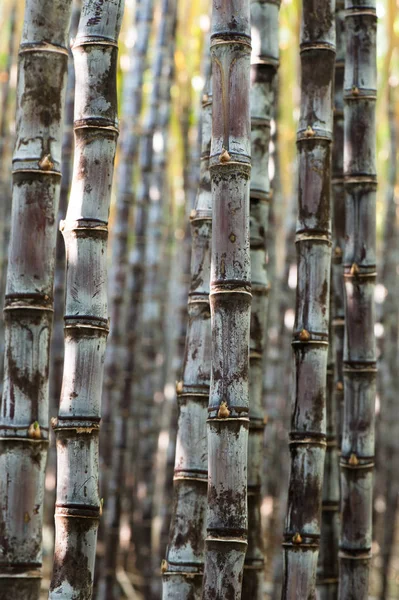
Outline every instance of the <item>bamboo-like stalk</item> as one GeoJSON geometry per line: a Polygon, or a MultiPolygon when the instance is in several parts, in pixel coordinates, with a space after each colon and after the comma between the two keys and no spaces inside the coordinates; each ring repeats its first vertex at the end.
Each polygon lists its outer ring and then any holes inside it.
{"type": "Polygon", "coordinates": [[[213,97],[212,133],[210,163],[213,216],[211,277],[210,296],[212,339],[212,368],[208,417],[208,510],[203,591],[203,600],[240,599],[245,554],[247,547],[247,453],[249,418],[249,345],[251,294],[251,267],[249,239],[249,193],[251,165],[249,84],[250,76],[250,0],[238,3],[233,0],[214,0],[211,27],[212,84],[213,97]]]}
{"type": "Polygon", "coordinates": [[[342,429],[343,401],[343,352],[344,330],[344,301],[342,261],[345,231],[345,205],[343,171],[343,84],[345,49],[344,40],[344,2],[338,1],[336,5],[336,48],[333,126],[332,175],[333,246],[331,276],[331,297],[330,345],[328,354],[327,375],[326,418],[327,447],[324,468],[322,507],[322,519],[320,549],[317,579],[317,586],[320,600],[336,600],[338,591],[339,502],[340,498],[339,469],[337,449],[340,445],[342,429]]]}
{"type": "Polygon", "coordinates": [[[335,365],[334,360],[335,356],[333,340],[331,335],[328,355],[327,374],[326,407],[326,431],[327,445],[324,469],[322,500],[321,536],[317,578],[317,587],[320,600],[336,600],[338,589],[338,556],[339,534],[339,501],[340,497],[338,456],[337,451],[336,426],[336,418],[337,414],[335,402],[334,385],[335,365]]]}
{"type": "MultiPolygon", "coordinates": [[[[54,309],[53,332],[51,343],[50,360],[50,380],[49,384],[50,396],[50,416],[57,415],[62,382],[64,355],[64,329],[63,324],[65,289],[65,247],[61,232],[57,231],[54,285],[54,309]]],[[[69,50],[68,70],[65,109],[65,121],[62,146],[62,164],[61,168],[62,176],[57,221],[58,225],[65,216],[66,212],[72,176],[74,137],[73,128],[74,108],[75,78],[72,51],[69,50]]],[[[54,507],[56,495],[55,485],[51,490],[46,490],[44,513],[45,524],[54,530],[54,507]]],[[[46,470],[46,476],[53,477],[55,483],[56,469],[56,454],[55,439],[53,435],[50,439],[50,445],[46,470]]],[[[74,0],[72,4],[72,15],[69,35],[69,39],[73,40],[77,32],[80,16],[81,0],[74,0]]]]}
{"type": "Polygon", "coordinates": [[[166,560],[162,563],[163,579],[163,600],[171,600],[176,598],[197,600],[201,598],[206,528],[207,476],[207,448],[206,425],[211,369],[211,359],[210,355],[211,339],[209,294],[212,226],[212,201],[210,185],[209,162],[211,136],[212,96],[210,90],[205,88],[202,107],[202,143],[200,183],[195,207],[190,215],[192,238],[191,281],[188,302],[188,323],[182,381],[177,385],[179,412],[174,475],[174,504],[166,560]]]}
{"type": "Polygon", "coordinates": [[[56,231],[55,224],[60,191],[62,122],[68,55],[66,44],[70,13],[70,1],[28,0],[26,4],[22,38],[19,52],[16,125],[17,137],[13,159],[13,200],[9,264],[4,311],[5,335],[4,387],[1,405],[0,430],[0,470],[1,474],[0,499],[0,598],[37,599],[40,591],[44,478],[48,444],[48,385],[49,349],[52,325],[54,262],[56,231]]]}
{"type": "Polygon", "coordinates": [[[128,244],[129,226],[134,205],[134,194],[133,173],[139,145],[139,123],[143,98],[143,82],[153,18],[154,0],[144,0],[137,3],[135,18],[138,38],[131,54],[131,66],[127,74],[123,94],[121,150],[120,162],[118,168],[118,188],[116,202],[115,229],[111,247],[112,266],[109,285],[111,325],[105,368],[105,382],[102,401],[105,414],[105,427],[103,432],[101,450],[104,482],[105,512],[105,550],[104,563],[101,569],[98,596],[98,600],[112,600],[115,584],[123,494],[120,492],[125,488],[127,438],[129,434],[128,417],[131,394],[125,394],[123,368],[126,364],[128,347],[125,338],[125,334],[129,327],[128,296],[126,292],[126,284],[128,272],[128,244]]]}
{"type": "Polygon", "coordinates": [[[263,371],[269,288],[267,272],[267,260],[266,241],[270,195],[270,183],[268,173],[270,134],[274,105],[275,77],[277,72],[279,58],[278,37],[278,20],[279,2],[263,2],[251,0],[251,31],[253,46],[251,61],[251,137],[252,165],[250,191],[250,238],[251,260],[252,300],[250,338],[250,388],[250,414],[248,460],[248,546],[245,559],[242,594],[244,598],[263,599],[264,555],[260,508],[262,499],[261,492],[264,425],[263,394],[263,371]]]}
{"type": "Polygon", "coordinates": [[[76,78],[75,109],[75,153],[72,188],[66,219],[61,225],[65,242],[67,263],[64,373],[59,413],[53,424],[57,440],[57,472],[56,535],[54,565],[49,597],[90,600],[92,590],[98,522],[101,510],[98,486],[98,443],[104,355],[108,330],[106,268],[107,227],[115,151],[118,132],[116,86],[117,42],[123,11],[123,1],[84,0],[78,32],[73,48],[76,78]]]}
{"type": "Polygon", "coordinates": [[[332,158],[332,191],[333,225],[332,281],[332,328],[335,357],[335,403],[337,411],[337,435],[338,447],[341,448],[342,428],[344,400],[343,369],[344,328],[345,320],[343,278],[343,256],[345,244],[345,197],[343,171],[343,146],[344,126],[343,93],[345,55],[345,21],[344,0],[337,0],[336,7],[336,47],[337,51],[335,69],[333,143],[332,158]]]}
{"type": "Polygon", "coordinates": [[[344,83],[344,162],[346,213],[346,242],[344,256],[345,300],[344,389],[345,402],[341,459],[341,511],[340,572],[339,599],[349,600],[367,597],[372,535],[372,504],[374,452],[374,412],[376,388],[376,354],[374,330],[374,295],[376,272],[375,237],[376,205],[375,122],[376,87],[376,11],[374,2],[355,2],[345,0],[346,51],[344,83]]]}
{"type": "Polygon", "coordinates": [[[397,181],[397,149],[398,135],[394,102],[395,88],[388,87],[388,118],[390,138],[390,147],[386,213],[384,231],[384,260],[382,272],[382,280],[385,284],[387,291],[387,295],[383,305],[382,321],[384,328],[383,346],[379,378],[382,402],[383,431],[384,491],[386,506],[386,511],[384,515],[384,532],[381,547],[382,564],[381,573],[382,582],[380,596],[380,600],[386,600],[389,596],[389,576],[396,529],[395,525],[398,505],[399,481],[396,468],[398,455],[398,427],[397,412],[398,364],[399,316],[397,301],[399,290],[399,275],[397,269],[399,258],[398,212],[395,188],[397,181]]]}
{"type": "MultiPolygon", "coordinates": [[[[55,415],[58,408],[62,382],[64,345],[63,324],[65,287],[65,247],[60,231],[57,235],[54,292],[54,324],[51,348],[50,393],[50,410],[53,409],[55,415]]],[[[58,224],[65,217],[72,177],[74,142],[73,122],[74,117],[75,76],[72,52],[70,50],[69,54],[65,112],[65,121],[62,148],[62,174],[59,207],[57,220],[58,224]]],[[[72,9],[72,15],[69,36],[70,42],[74,40],[79,24],[81,5],[81,0],[73,0],[72,9]]]]}
{"type": "Polygon", "coordinates": [[[334,2],[306,0],[303,4],[301,35],[301,110],[297,138],[299,167],[298,218],[296,236],[298,280],[296,302],[296,315],[292,342],[295,362],[294,395],[290,439],[291,467],[284,541],[284,576],[282,599],[289,600],[315,597],[316,573],[320,532],[323,472],[326,443],[326,385],[328,342],[331,241],[330,197],[332,124],[332,98],[335,60],[335,39],[334,2]]]}

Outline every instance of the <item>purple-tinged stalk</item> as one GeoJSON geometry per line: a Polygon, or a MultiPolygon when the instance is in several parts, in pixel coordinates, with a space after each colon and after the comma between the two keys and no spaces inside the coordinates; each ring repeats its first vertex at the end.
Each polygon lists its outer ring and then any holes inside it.
{"type": "Polygon", "coordinates": [[[345,326],[344,292],[343,275],[343,258],[345,243],[345,198],[343,165],[344,111],[343,94],[345,55],[345,21],[344,0],[337,0],[336,9],[336,45],[337,51],[335,67],[334,107],[332,166],[332,193],[333,227],[332,278],[332,294],[331,315],[334,351],[335,355],[335,369],[334,384],[335,402],[337,413],[337,436],[338,448],[341,448],[342,429],[344,401],[343,366],[344,332],[345,326]]]}
{"type": "Polygon", "coordinates": [[[301,109],[297,137],[299,180],[298,193],[298,215],[296,235],[297,261],[297,278],[296,315],[292,341],[295,361],[293,405],[290,438],[291,468],[289,485],[287,513],[284,536],[284,561],[283,600],[314,598],[316,594],[316,575],[321,519],[323,472],[326,444],[326,387],[329,321],[331,242],[331,225],[330,202],[332,126],[332,100],[335,58],[335,1],[304,0],[301,29],[301,109]]]}
{"type": "Polygon", "coordinates": [[[338,591],[339,503],[340,497],[338,449],[340,445],[342,430],[343,400],[343,352],[344,330],[344,299],[342,257],[345,240],[345,204],[343,170],[343,84],[345,50],[344,41],[344,2],[337,1],[335,19],[336,27],[336,49],[333,124],[332,173],[333,253],[332,254],[330,308],[331,315],[330,326],[330,345],[328,354],[326,410],[327,426],[327,443],[323,484],[321,540],[317,578],[317,586],[320,600],[336,600],[338,591]]]}
{"type": "Polygon", "coordinates": [[[271,123],[274,108],[275,84],[279,58],[278,37],[278,19],[279,3],[251,0],[251,31],[253,46],[251,61],[251,140],[252,162],[250,189],[250,242],[252,297],[250,337],[250,375],[249,379],[250,413],[248,459],[248,546],[245,558],[244,573],[242,593],[244,598],[263,599],[264,593],[264,549],[261,522],[263,444],[265,421],[263,405],[263,372],[268,309],[267,242],[268,217],[271,192],[268,172],[271,123]]]}
{"type": "Polygon", "coordinates": [[[375,317],[374,295],[376,275],[376,160],[375,137],[376,74],[376,16],[375,1],[345,0],[346,49],[344,83],[344,176],[345,180],[346,226],[344,260],[345,306],[344,379],[344,412],[341,457],[341,523],[339,599],[351,600],[367,597],[372,541],[372,507],[374,452],[374,416],[376,389],[376,349],[374,329],[375,317]]]}
{"type": "Polygon", "coordinates": [[[213,217],[210,297],[212,341],[212,364],[208,418],[208,508],[203,593],[203,600],[240,599],[247,540],[248,519],[247,508],[247,456],[249,417],[249,346],[251,297],[251,268],[249,218],[249,194],[251,169],[250,88],[250,55],[251,51],[250,6],[249,0],[238,3],[234,0],[214,0],[211,27],[211,44],[213,107],[210,163],[213,217]]]}
{"type": "Polygon", "coordinates": [[[98,524],[101,511],[98,480],[98,444],[104,356],[108,331],[107,293],[107,253],[108,219],[115,152],[118,133],[116,80],[117,68],[118,38],[123,11],[123,1],[84,0],[78,32],[73,48],[76,79],[74,131],[75,135],[75,154],[71,194],[66,218],[61,227],[65,242],[67,266],[65,322],[65,358],[61,398],[58,418],[53,421],[57,442],[57,468],[56,534],[54,563],[49,598],[91,600],[98,524]]]}
{"type": "Polygon", "coordinates": [[[49,434],[48,412],[49,352],[52,324],[54,266],[57,216],[61,178],[62,115],[65,96],[68,55],[66,46],[71,1],[27,0],[19,55],[17,97],[16,142],[12,165],[13,173],[11,235],[4,313],[5,340],[4,363],[4,384],[0,413],[0,470],[1,474],[0,497],[0,599],[36,600],[39,596],[41,575],[44,482],[49,434]]]}
{"type": "Polygon", "coordinates": [[[207,447],[206,424],[211,368],[211,337],[209,296],[212,223],[212,201],[210,185],[209,162],[211,137],[212,97],[210,90],[205,90],[203,95],[202,116],[202,144],[200,181],[196,205],[190,215],[192,238],[191,279],[188,302],[188,323],[182,380],[177,386],[179,412],[174,475],[174,504],[170,529],[170,536],[165,560],[162,564],[163,580],[163,600],[171,600],[175,598],[199,600],[201,596],[204,564],[204,548],[206,532],[207,477],[207,447]]]}

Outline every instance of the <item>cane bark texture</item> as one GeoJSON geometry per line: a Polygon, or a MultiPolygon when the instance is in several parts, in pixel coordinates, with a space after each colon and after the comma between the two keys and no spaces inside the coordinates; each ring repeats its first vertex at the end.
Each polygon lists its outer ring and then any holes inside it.
{"type": "Polygon", "coordinates": [[[347,0],[345,4],[346,50],[344,85],[344,163],[346,214],[346,240],[344,256],[345,303],[344,386],[345,401],[341,458],[341,512],[340,572],[339,599],[351,600],[367,597],[372,537],[372,505],[374,450],[374,414],[376,387],[376,349],[374,331],[375,314],[374,297],[376,274],[376,200],[375,115],[376,93],[376,10],[373,2],[347,0]]]}
{"type": "Polygon", "coordinates": [[[59,413],[53,424],[57,440],[57,472],[56,533],[54,565],[49,598],[91,600],[98,523],[101,510],[98,485],[98,441],[104,355],[108,331],[106,250],[108,232],[107,228],[114,159],[118,132],[116,82],[117,56],[117,42],[123,11],[123,1],[85,0],[73,50],[76,79],[74,134],[75,132],[75,155],[71,195],[66,218],[61,227],[65,242],[67,263],[64,372],[59,413]]]}
{"type": "Polygon", "coordinates": [[[343,352],[344,330],[344,301],[342,260],[345,240],[345,202],[343,172],[343,83],[345,50],[344,41],[344,2],[337,2],[335,19],[336,27],[336,50],[333,125],[332,174],[333,253],[332,251],[330,306],[331,315],[330,328],[330,345],[328,355],[326,409],[327,427],[327,444],[324,468],[322,507],[322,519],[320,549],[317,579],[317,586],[320,600],[336,600],[338,591],[339,500],[340,496],[338,447],[340,447],[343,409],[343,352]]]}
{"type": "Polygon", "coordinates": [[[16,128],[17,136],[12,166],[13,174],[11,239],[4,311],[5,333],[4,384],[0,414],[0,470],[2,474],[0,488],[0,598],[38,599],[41,575],[44,480],[49,434],[48,417],[49,353],[52,324],[54,266],[57,216],[61,178],[62,115],[65,95],[68,54],[66,45],[71,3],[67,1],[28,0],[26,4],[22,38],[19,51],[16,128]]]}
{"type": "Polygon", "coordinates": [[[344,332],[345,326],[344,292],[343,275],[343,258],[345,243],[345,199],[343,161],[344,115],[343,92],[345,57],[345,15],[344,4],[343,0],[338,0],[336,6],[336,47],[337,51],[335,67],[334,111],[332,165],[332,192],[333,226],[332,279],[332,328],[335,359],[335,401],[337,413],[337,437],[338,447],[341,448],[342,429],[344,401],[343,366],[344,332]]]}
{"type": "Polygon", "coordinates": [[[165,561],[162,566],[163,576],[163,600],[172,600],[176,598],[197,600],[201,599],[206,529],[206,518],[208,466],[206,423],[211,371],[211,337],[209,297],[212,224],[212,201],[209,168],[212,110],[212,96],[210,90],[205,89],[203,96],[202,115],[202,143],[200,183],[195,207],[190,216],[192,240],[191,279],[188,301],[188,325],[182,379],[177,386],[179,410],[174,476],[174,502],[168,547],[165,561]]]}
{"type": "Polygon", "coordinates": [[[323,472],[326,444],[326,385],[329,321],[329,306],[331,243],[330,192],[331,176],[332,114],[332,99],[335,58],[335,1],[326,2],[307,0],[303,3],[301,31],[301,110],[297,137],[299,178],[298,199],[298,217],[296,235],[297,261],[297,278],[296,315],[293,334],[294,367],[294,392],[290,439],[291,466],[284,540],[284,575],[282,596],[284,600],[315,598],[316,572],[320,534],[323,472]]]}
{"type": "Polygon", "coordinates": [[[211,29],[212,82],[213,98],[212,134],[210,162],[213,216],[211,276],[210,297],[212,341],[212,364],[208,421],[208,508],[203,595],[203,600],[240,600],[244,561],[247,546],[247,453],[249,418],[249,345],[251,294],[251,267],[249,237],[249,194],[251,163],[250,104],[249,100],[251,39],[250,34],[250,1],[214,0],[211,29]]]}
{"type": "Polygon", "coordinates": [[[128,296],[126,292],[126,286],[128,266],[128,244],[129,228],[134,205],[134,191],[133,174],[139,146],[139,121],[142,107],[144,74],[147,63],[147,55],[153,18],[153,0],[144,0],[137,3],[135,19],[138,38],[130,57],[131,65],[126,77],[123,93],[121,150],[118,171],[118,188],[116,202],[115,227],[111,244],[111,267],[109,287],[111,326],[105,365],[105,380],[102,400],[105,419],[101,449],[104,484],[102,489],[105,500],[105,549],[104,564],[101,571],[98,594],[98,600],[112,600],[115,585],[123,491],[125,487],[127,439],[129,432],[128,419],[130,395],[124,393],[124,365],[126,365],[128,346],[124,335],[129,328],[128,315],[128,296]]]}
{"type": "Polygon", "coordinates": [[[268,225],[270,196],[271,192],[268,172],[270,135],[274,104],[275,78],[277,72],[279,56],[278,39],[278,2],[263,2],[252,0],[250,7],[251,15],[252,54],[251,59],[251,139],[252,161],[250,192],[250,240],[252,296],[250,339],[250,388],[250,414],[248,460],[248,545],[245,560],[242,594],[244,598],[262,599],[264,595],[263,585],[264,577],[264,553],[260,511],[262,498],[261,494],[264,424],[263,395],[263,370],[268,308],[268,285],[266,240],[268,225]]]}

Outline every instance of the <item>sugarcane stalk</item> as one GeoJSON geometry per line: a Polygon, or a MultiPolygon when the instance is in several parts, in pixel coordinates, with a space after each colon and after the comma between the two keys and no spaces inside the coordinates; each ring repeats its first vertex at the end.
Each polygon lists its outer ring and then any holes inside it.
{"type": "MultiPolygon", "coordinates": [[[[63,324],[65,287],[65,248],[61,232],[57,232],[55,269],[54,284],[54,309],[53,332],[51,343],[50,360],[50,416],[57,415],[62,382],[64,355],[64,328],[63,324]]],[[[65,216],[70,189],[72,174],[74,139],[73,126],[74,110],[75,78],[72,51],[69,50],[68,70],[65,109],[65,121],[62,145],[62,164],[61,169],[62,175],[60,197],[57,219],[58,225],[65,216]]],[[[50,491],[46,483],[46,493],[44,512],[45,524],[54,530],[54,508],[56,493],[55,485],[50,491]]],[[[56,473],[56,456],[55,439],[53,435],[50,440],[50,445],[45,477],[55,481],[56,473]]],[[[80,0],[74,0],[72,6],[72,15],[69,36],[70,41],[74,39],[79,24],[81,4],[80,0]]]]}
{"type": "Polygon", "coordinates": [[[376,272],[375,237],[376,207],[375,120],[376,88],[376,11],[374,2],[354,2],[347,0],[345,4],[346,52],[344,82],[344,164],[346,219],[346,241],[344,254],[345,310],[344,374],[344,412],[341,461],[341,522],[339,599],[367,598],[372,536],[372,504],[374,452],[374,412],[376,389],[376,353],[374,329],[375,316],[374,295],[376,272]]]}
{"type": "Polygon", "coordinates": [[[344,330],[344,301],[342,261],[345,231],[345,207],[343,169],[343,84],[345,51],[344,40],[344,2],[337,1],[335,19],[336,27],[336,49],[333,124],[332,179],[333,245],[331,275],[330,310],[331,314],[330,329],[330,344],[328,353],[326,410],[327,424],[327,444],[324,470],[322,508],[322,519],[320,549],[317,579],[317,586],[320,600],[336,600],[338,591],[339,502],[340,498],[338,451],[340,445],[342,430],[343,398],[343,352],[344,330]]]}
{"type": "Polygon", "coordinates": [[[344,401],[343,368],[343,359],[345,319],[343,279],[343,256],[345,244],[345,199],[343,161],[344,115],[343,92],[345,56],[345,20],[344,1],[338,0],[336,6],[336,45],[337,51],[335,67],[334,107],[332,165],[332,191],[333,225],[332,278],[332,328],[335,357],[335,401],[337,413],[337,436],[338,448],[341,448],[344,401]]]}
{"type": "Polygon", "coordinates": [[[270,195],[270,184],[268,172],[270,136],[274,104],[275,78],[277,72],[279,56],[278,41],[278,19],[279,3],[251,0],[251,32],[253,43],[253,50],[251,58],[251,139],[252,161],[250,192],[250,238],[252,297],[250,340],[250,376],[249,380],[250,414],[248,460],[248,544],[245,560],[242,594],[244,598],[263,599],[264,561],[264,553],[260,511],[262,498],[261,487],[262,479],[263,440],[265,423],[263,405],[263,372],[269,289],[267,270],[267,256],[266,241],[270,195]]]}
{"type": "Polygon", "coordinates": [[[1,479],[0,494],[0,598],[38,599],[40,589],[42,553],[42,534],[44,479],[49,435],[48,410],[48,388],[49,352],[52,324],[54,263],[56,232],[55,224],[60,191],[61,169],[62,118],[65,95],[68,55],[66,43],[70,14],[70,1],[27,0],[19,56],[17,97],[16,142],[12,166],[13,172],[11,236],[4,312],[5,332],[4,385],[1,403],[0,432],[1,453],[0,464],[1,479]]]}
{"type": "Polygon", "coordinates": [[[188,301],[188,322],[182,379],[177,386],[179,410],[174,477],[174,504],[166,558],[162,565],[163,577],[163,600],[171,600],[176,598],[197,600],[201,598],[204,563],[204,548],[206,531],[207,475],[207,447],[206,424],[211,368],[211,359],[210,355],[211,339],[209,294],[212,226],[212,201],[210,185],[209,162],[211,137],[212,95],[208,85],[204,90],[202,108],[202,142],[200,183],[195,207],[190,215],[192,240],[191,279],[188,301]]]}
{"type": "Polygon", "coordinates": [[[203,600],[228,598],[240,600],[244,562],[247,545],[247,453],[249,418],[249,344],[251,293],[251,262],[249,240],[249,191],[251,166],[249,85],[251,41],[249,1],[239,2],[214,0],[211,27],[211,43],[213,106],[210,164],[213,214],[211,277],[210,295],[212,342],[212,368],[208,414],[208,509],[203,590],[203,600]]]}
{"type": "Polygon", "coordinates": [[[295,362],[293,404],[290,439],[291,466],[286,523],[284,535],[284,576],[282,598],[286,600],[315,598],[316,572],[320,536],[323,472],[326,444],[326,389],[329,319],[330,264],[331,260],[331,228],[330,205],[332,126],[332,98],[335,58],[335,3],[306,0],[303,5],[301,35],[301,110],[297,137],[299,178],[298,195],[298,218],[296,234],[297,262],[297,278],[296,315],[292,342],[295,362]]]}
{"type": "Polygon", "coordinates": [[[65,321],[65,355],[62,391],[58,418],[53,421],[57,442],[57,470],[56,535],[53,571],[49,596],[52,600],[56,598],[90,600],[92,593],[97,531],[101,510],[98,485],[98,443],[104,356],[108,331],[106,254],[108,230],[107,226],[114,161],[118,132],[116,84],[117,54],[117,43],[123,12],[123,1],[84,0],[79,27],[73,50],[76,80],[74,132],[75,136],[75,154],[71,194],[66,218],[61,227],[65,242],[67,266],[65,321]]]}

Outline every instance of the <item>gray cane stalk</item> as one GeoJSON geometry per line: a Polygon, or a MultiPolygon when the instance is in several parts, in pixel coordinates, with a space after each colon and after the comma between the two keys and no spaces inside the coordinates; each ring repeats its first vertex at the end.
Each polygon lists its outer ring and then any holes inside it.
{"type": "Polygon", "coordinates": [[[163,577],[163,600],[172,600],[176,598],[197,600],[201,599],[204,562],[204,548],[206,533],[206,515],[208,466],[206,425],[211,369],[211,336],[209,295],[212,227],[212,201],[210,185],[209,162],[211,137],[212,97],[210,90],[205,90],[203,95],[202,118],[202,143],[200,183],[195,207],[190,215],[192,238],[191,281],[188,302],[188,323],[182,380],[177,386],[179,410],[174,477],[174,495],[175,499],[166,558],[162,565],[163,577]]]}
{"type": "Polygon", "coordinates": [[[251,163],[250,108],[249,96],[251,39],[250,34],[250,1],[214,0],[211,29],[212,82],[213,98],[212,135],[210,161],[213,219],[210,299],[212,339],[212,365],[208,419],[208,510],[203,593],[203,600],[240,599],[245,555],[247,547],[247,453],[249,418],[249,345],[251,294],[251,263],[249,237],[249,194],[251,163]]]}
{"type": "Polygon", "coordinates": [[[343,264],[345,287],[344,395],[345,399],[341,457],[341,522],[339,599],[351,600],[367,597],[372,537],[372,507],[374,448],[374,413],[376,389],[376,348],[374,330],[375,315],[374,296],[376,273],[376,165],[375,132],[376,76],[376,17],[375,2],[345,0],[346,51],[344,83],[344,162],[346,217],[346,240],[343,264]]]}
{"type": "Polygon", "coordinates": [[[73,47],[76,81],[74,130],[75,134],[75,154],[71,194],[66,218],[61,227],[65,242],[67,266],[65,322],[65,355],[62,391],[58,417],[53,423],[57,441],[57,469],[56,534],[54,563],[49,598],[91,600],[97,532],[101,510],[98,481],[98,443],[104,356],[108,331],[107,290],[107,255],[108,219],[114,160],[118,133],[116,82],[117,60],[117,42],[123,11],[123,1],[84,0],[77,36],[73,47]]]}
{"type": "Polygon", "coordinates": [[[321,540],[317,578],[317,586],[320,600],[336,600],[338,590],[339,505],[340,493],[338,456],[337,451],[340,446],[343,408],[343,350],[344,328],[344,300],[342,259],[343,255],[345,228],[345,217],[343,167],[343,83],[345,50],[344,41],[344,2],[338,2],[336,6],[336,42],[337,52],[335,66],[332,165],[332,202],[333,224],[333,247],[331,273],[331,299],[330,344],[328,356],[326,409],[327,425],[327,443],[323,484],[321,540]]]}
{"type": "Polygon", "coordinates": [[[294,369],[294,388],[290,440],[291,466],[284,540],[284,576],[282,596],[284,600],[315,598],[316,572],[320,534],[323,474],[326,443],[326,387],[329,321],[329,303],[331,248],[331,227],[330,202],[332,126],[332,99],[335,59],[335,2],[304,0],[301,33],[301,110],[297,136],[299,180],[298,195],[298,217],[296,235],[298,286],[296,300],[296,316],[293,333],[294,369]]]}
{"type": "Polygon", "coordinates": [[[65,95],[68,54],[66,46],[71,1],[27,0],[19,55],[17,97],[16,142],[12,165],[13,173],[11,236],[4,313],[5,336],[4,385],[1,403],[0,432],[0,470],[2,474],[0,489],[0,599],[36,600],[39,596],[41,575],[44,480],[49,434],[48,412],[49,352],[52,324],[54,266],[57,216],[61,178],[62,115],[65,95]]]}

